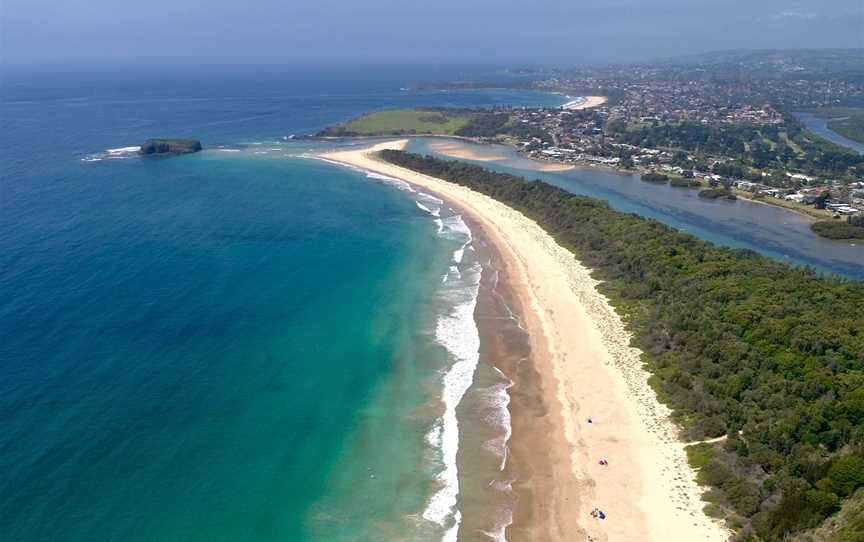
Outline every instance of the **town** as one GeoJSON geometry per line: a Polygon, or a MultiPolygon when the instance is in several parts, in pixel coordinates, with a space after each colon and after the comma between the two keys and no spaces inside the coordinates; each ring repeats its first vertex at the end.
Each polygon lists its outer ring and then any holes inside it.
{"type": "Polygon", "coordinates": [[[798,118],[798,111],[821,111],[841,107],[858,114],[864,111],[864,79],[858,71],[847,69],[847,54],[840,52],[833,55],[797,56],[793,60],[780,53],[743,58],[701,57],[682,63],[662,63],[593,67],[520,74],[535,77],[528,87],[575,96],[603,96],[598,105],[583,107],[577,99],[560,108],[526,108],[500,109],[510,118],[497,133],[480,133],[481,139],[505,141],[530,158],[566,163],[603,166],[657,174],[680,180],[675,186],[698,185],[801,210],[819,217],[864,214],[864,157],[860,152],[832,143],[808,130],[798,118]]]}
{"type": "MultiPolygon", "coordinates": [[[[806,174],[794,171],[782,171],[779,178],[777,170],[766,169],[746,172],[734,165],[734,157],[634,145],[618,141],[614,127],[622,119],[630,119],[624,106],[602,105],[595,109],[578,111],[563,109],[514,109],[509,112],[513,122],[528,128],[529,136],[519,139],[511,137],[509,141],[530,158],[564,163],[597,165],[638,170],[644,173],[657,172],[673,177],[701,180],[707,187],[721,186],[752,198],[771,198],[824,210],[822,214],[851,215],[864,212],[864,178],[859,171],[835,178],[806,174]]],[[[715,117],[715,123],[749,123],[753,125],[782,125],[785,118],[770,106],[759,109],[745,106],[715,117]]],[[[670,122],[670,117],[656,111],[651,118],[637,117],[636,122],[670,122]]],[[[672,110],[672,119],[680,118],[681,110],[672,110]]],[[[703,117],[702,123],[711,123],[703,117]]]]}

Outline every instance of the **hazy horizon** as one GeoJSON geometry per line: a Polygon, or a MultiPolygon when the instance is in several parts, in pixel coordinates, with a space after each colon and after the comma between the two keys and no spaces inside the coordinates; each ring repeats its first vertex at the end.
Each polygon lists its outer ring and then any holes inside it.
{"type": "Polygon", "coordinates": [[[576,4],[562,0],[542,0],[531,5],[513,0],[438,1],[433,5],[415,6],[388,0],[368,0],[348,5],[332,0],[303,5],[263,0],[251,6],[220,0],[189,0],[181,4],[155,0],[142,11],[103,0],[70,0],[60,5],[48,0],[5,0],[0,8],[0,46],[4,65],[117,64],[121,65],[202,64],[294,65],[298,64],[361,65],[412,63],[470,65],[559,65],[637,61],[728,49],[864,48],[864,11],[859,0],[838,0],[828,7],[814,0],[793,1],[767,0],[756,5],[733,0],[617,0],[576,4]]]}

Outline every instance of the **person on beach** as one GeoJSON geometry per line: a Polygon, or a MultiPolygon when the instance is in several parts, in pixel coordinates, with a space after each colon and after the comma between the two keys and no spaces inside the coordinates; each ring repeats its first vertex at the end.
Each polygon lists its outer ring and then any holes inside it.
{"type": "Polygon", "coordinates": [[[598,463],[599,465],[604,466],[608,466],[608,461],[602,458],[598,461],[598,463]]]}
{"type": "Polygon", "coordinates": [[[604,512],[598,508],[596,508],[591,511],[591,516],[602,520],[606,517],[604,512]]]}

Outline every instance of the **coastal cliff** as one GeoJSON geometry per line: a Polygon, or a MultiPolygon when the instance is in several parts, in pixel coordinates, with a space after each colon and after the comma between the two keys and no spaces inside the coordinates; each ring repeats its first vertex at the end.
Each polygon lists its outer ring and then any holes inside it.
{"type": "Polygon", "coordinates": [[[186,154],[198,152],[202,150],[202,146],[200,141],[191,139],[148,139],[141,146],[139,153],[144,156],[155,155],[169,155],[186,154]]]}

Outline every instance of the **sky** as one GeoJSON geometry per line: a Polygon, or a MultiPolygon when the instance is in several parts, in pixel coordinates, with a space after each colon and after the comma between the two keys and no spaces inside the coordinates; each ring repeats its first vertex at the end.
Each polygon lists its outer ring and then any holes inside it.
{"type": "Polygon", "coordinates": [[[278,64],[481,63],[501,65],[567,65],[598,62],[643,60],[722,49],[864,47],[864,0],[347,0],[148,0],[142,3],[119,0],[0,0],[0,61],[8,63],[203,63],[243,63],[278,64]]]}

